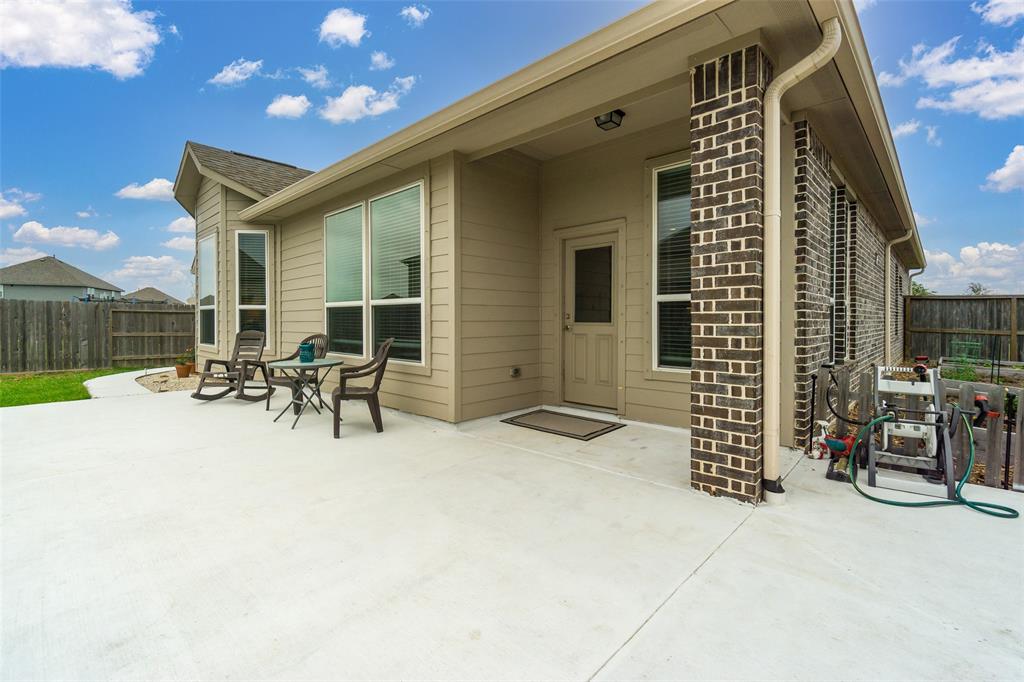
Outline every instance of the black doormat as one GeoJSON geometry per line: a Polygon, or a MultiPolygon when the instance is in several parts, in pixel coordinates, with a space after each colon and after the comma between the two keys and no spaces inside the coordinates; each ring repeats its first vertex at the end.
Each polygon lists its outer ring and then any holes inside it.
{"type": "Polygon", "coordinates": [[[518,415],[500,421],[535,430],[567,437],[579,440],[588,441],[616,430],[625,426],[624,424],[605,421],[542,409],[518,415]]]}

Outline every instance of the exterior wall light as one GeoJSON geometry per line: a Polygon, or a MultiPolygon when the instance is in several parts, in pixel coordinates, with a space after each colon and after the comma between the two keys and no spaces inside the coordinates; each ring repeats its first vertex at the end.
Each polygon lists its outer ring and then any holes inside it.
{"type": "Polygon", "coordinates": [[[606,131],[615,129],[619,127],[625,114],[622,110],[617,109],[610,112],[596,116],[594,120],[598,127],[606,131]]]}

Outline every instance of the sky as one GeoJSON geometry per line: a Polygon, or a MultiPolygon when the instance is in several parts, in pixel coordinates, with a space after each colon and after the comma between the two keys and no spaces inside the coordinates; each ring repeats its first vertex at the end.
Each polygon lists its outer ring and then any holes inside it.
{"type": "MultiPolygon", "coordinates": [[[[128,290],[151,285],[183,298],[190,290],[194,224],[170,193],[186,139],[317,169],[349,155],[634,10],[641,2],[430,2],[426,4],[306,2],[135,2],[103,0],[63,5],[49,1],[2,0],[0,14],[0,266],[50,253],[128,290]]],[[[858,8],[930,265],[919,280],[936,291],[959,293],[976,280],[999,292],[1024,292],[1024,3],[987,0],[972,3],[858,0],[858,8]]]]}

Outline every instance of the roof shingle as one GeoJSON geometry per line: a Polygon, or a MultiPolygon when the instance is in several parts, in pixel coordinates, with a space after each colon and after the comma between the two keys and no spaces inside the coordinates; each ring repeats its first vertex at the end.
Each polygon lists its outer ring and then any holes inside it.
{"type": "Polygon", "coordinates": [[[121,288],[100,279],[52,256],[46,256],[40,258],[13,265],[0,269],[0,284],[42,286],[89,287],[112,291],[123,291],[121,288]]]}
{"type": "Polygon", "coordinates": [[[200,165],[213,171],[250,189],[264,197],[269,196],[313,173],[312,171],[258,157],[188,141],[188,145],[200,165]]]}

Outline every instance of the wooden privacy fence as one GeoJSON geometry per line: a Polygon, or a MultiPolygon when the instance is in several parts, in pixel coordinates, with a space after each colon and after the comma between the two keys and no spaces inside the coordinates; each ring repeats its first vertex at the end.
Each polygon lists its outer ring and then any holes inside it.
{"type": "Polygon", "coordinates": [[[943,356],[954,356],[953,343],[960,341],[981,343],[980,358],[986,360],[994,359],[1015,362],[1024,362],[1024,296],[1010,295],[970,296],[937,296],[905,297],[904,316],[904,359],[910,359],[918,355],[926,355],[936,361],[943,356]]]}
{"type": "Polygon", "coordinates": [[[0,373],[120,367],[152,367],[172,364],[175,358],[194,344],[195,309],[187,305],[135,304],[91,302],[0,300],[0,373]]]}

